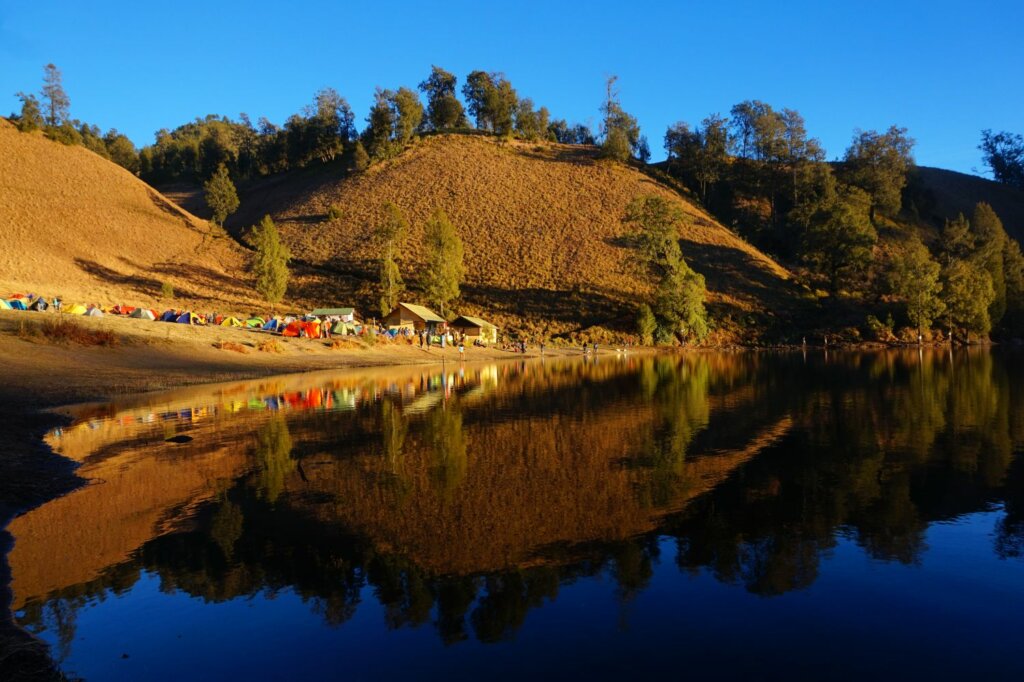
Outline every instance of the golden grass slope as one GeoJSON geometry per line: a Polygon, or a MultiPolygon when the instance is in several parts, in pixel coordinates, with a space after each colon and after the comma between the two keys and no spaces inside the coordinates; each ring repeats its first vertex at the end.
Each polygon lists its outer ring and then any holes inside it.
{"type": "Polygon", "coordinates": [[[63,297],[67,301],[158,305],[162,281],[171,283],[178,296],[177,305],[248,301],[250,288],[243,273],[244,252],[231,238],[181,209],[122,168],[81,147],[60,145],[37,134],[22,133],[0,118],[0,232],[4,242],[0,254],[0,297],[16,291],[63,297]]]}
{"type": "Polygon", "coordinates": [[[1024,191],[980,177],[938,168],[918,166],[913,171],[920,186],[930,193],[935,203],[930,207],[937,218],[955,219],[959,212],[970,218],[977,203],[982,201],[991,205],[1001,219],[1008,234],[1024,244],[1024,191]]]}
{"type": "Polygon", "coordinates": [[[680,204],[688,219],[680,234],[685,257],[706,279],[716,314],[769,315],[792,304],[797,295],[786,270],[731,232],[682,196],[634,168],[597,159],[595,148],[499,141],[483,136],[446,135],[423,138],[396,158],[373,166],[362,175],[346,176],[342,171],[306,171],[260,182],[243,192],[242,210],[233,223],[239,227],[255,223],[265,213],[275,218],[296,259],[357,275],[350,281],[356,303],[374,307],[375,249],[372,234],[387,201],[397,204],[413,225],[401,262],[403,277],[413,290],[423,267],[423,225],[436,207],[445,210],[464,241],[467,276],[458,312],[477,313],[501,323],[549,333],[567,332],[597,324],[629,329],[637,303],[652,293],[654,282],[634,263],[621,220],[628,202],[639,195],[658,194],[680,204]],[[334,203],[344,212],[340,220],[328,221],[327,210],[334,203]]]}

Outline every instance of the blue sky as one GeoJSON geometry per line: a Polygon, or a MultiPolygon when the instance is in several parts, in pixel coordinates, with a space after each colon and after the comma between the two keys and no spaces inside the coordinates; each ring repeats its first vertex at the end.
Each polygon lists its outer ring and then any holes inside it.
{"type": "Polygon", "coordinates": [[[799,110],[832,159],[842,154],[855,128],[881,129],[895,123],[907,127],[917,142],[917,162],[967,172],[982,168],[976,145],[983,127],[1024,133],[1024,0],[959,2],[809,1],[742,2],[443,2],[221,2],[0,2],[0,115],[19,109],[14,92],[39,90],[43,65],[52,61],[62,69],[74,117],[126,133],[137,145],[149,144],[158,128],[171,128],[204,114],[265,116],[278,123],[310,101],[319,87],[334,86],[349,100],[362,127],[375,87],[415,86],[435,63],[462,77],[473,69],[504,71],[519,93],[550,109],[555,117],[596,124],[606,75],[618,74],[623,107],[638,117],[656,158],[663,158],[662,139],[666,126],[678,120],[694,122],[748,98],[799,110]]]}

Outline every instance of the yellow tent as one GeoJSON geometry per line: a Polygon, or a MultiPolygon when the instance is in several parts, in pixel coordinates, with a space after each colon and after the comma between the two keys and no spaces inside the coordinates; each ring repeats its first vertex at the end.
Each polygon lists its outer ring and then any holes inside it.
{"type": "Polygon", "coordinates": [[[230,327],[239,327],[243,326],[242,322],[232,316],[224,319],[220,324],[221,326],[230,327]]]}
{"type": "Polygon", "coordinates": [[[63,311],[67,313],[75,315],[85,315],[88,309],[84,305],[80,304],[74,304],[63,311]]]}

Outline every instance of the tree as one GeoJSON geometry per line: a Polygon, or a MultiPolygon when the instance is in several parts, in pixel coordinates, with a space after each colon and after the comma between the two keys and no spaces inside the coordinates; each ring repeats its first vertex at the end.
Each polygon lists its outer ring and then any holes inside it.
{"type": "Polygon", "coordinates": [[[637,331],[643,345],[652,345],[654,336],[657,327],[657,321],[651,308],[647,303],[643,303],[638,307],[637,318],[637,331]]]}
{"type": "Polygon", "coordinates": [[[1007,290],[1004,269],[1004,252],[1008,238],[1000,219],[990,205],[980,201],[975,207],[970,224],[971,230],[974,236],[975,248],[973,256],[976,263],[990,275],[994,292],[994,298],[989,309],[990,322],[993,327],[998,325],[1006,312],[1007,304],[1007,290]]]}
{"type": "Polygon", "coordinates": [[[990,277],[986,271],[969,261],[956,259],[952,261],[942,269],[942,289],[951,341],[957,328],[963,330],[969,339],[970,333],[986,334],[992,329],[988,311],[995,296],[990,277]]]}
{"type": "Polygon", "coordinates": [[[705,277],[692,270],[681,257],[676,265],[669,270],[659,285],[656,296],[654,310],[658,325],[657,330],[658,341],[662,343],[671,343],[677,336],[686,339],[703,340],[708,332],[707,314],[704,305],[706,294],[705,277]]]}
{"type": "Polygon", "coordinates": [[[386,316],[398,304],[404,285],[397,262],[408,231],[408,222],[398,207],[390,202],[385,205],[385,218],[374,232],[381,252],[379,280],[380,290],[380,308],[382,316],[386,316]]]}
{"type": "Polygon", "coordinates": [[[370,166],[370,157],[361,141],[357,140],[353,147],[351,166],[352,170],[359,172],[365,171],[370,166]]]}
{"type": "Polygon", "coordinates": [[[424,108],[417,94],[409,88],[401,87],[391,96],[391,103],[396,113],[395,132],[396,141],[402,145],[407,144],[412,138],[421,125],[424,117],[424,108]]]}
{"type": "Polygon", "coordinates": [[[205,200],[207,205],[213,213],[213,220],[218,225],[222,225],[227,217],[237,210],[240,203],[235,186],[231,180],[227,168],[222,164],[208,181],[204,184],[205,200]]]}
{"type": "Polygon", "coordinates": [[[967,261],[973,257],[975,250],[975,238],[971,230],[969,222],[962,213],[952,221],[946,219],[940,238],[940,253],[943,266],[947,267],[955,261],[967,261]]]}
{"type": "Polygon", "coordinates": [[[395,128],[397,116],[392,106],[391,101],[394,96],[393,91],[377,88],[375,95],[375,102],[367,119],[368,126],[363,133],[363,139],[367,151],[373,159],[379,159],[388,158],[395,152],[395,148],[392,144],[393,133],[395,128]]]}
{"type": "Polygon", "coordinates": [[[454,227],[443,210],[437,208],[425,226],[425,245],[427,256],[426,270],[423,279],[423,288],[428,301],[438,306],[442,317],[446,315],[445,310],[450,302],[459,296],[461,283],[464,277],[463,244],[454,227]]]}
{"type": "Polygon", "coordinates": [[[533,141],[537,141],[547,138],[549,134],[550,114],[544,106],[535,111],[533,101],[527,97],[518,101],[515,113],[514,129],[517,134],[522,138],[533,141]]]}
{"type": "Polygon", "coordinates": [[[121,166],[133,173],[138,173],[139,169],[139,155],[134,145],[125,135],[118,133],[116,129],[112,129],[107,132],[103,139],[106,150],[111,160],[121,166]]]}
{"type": "Polygon", "coordinates": [[[468,75],[463,90],[469,112],[474,118],[479,129],[492,131],[496,135],[504,136],[512,133],[518,102],[517,94],[503,74],[495,72],[474,71],[468,75]]]}
{"type": "Polygon", "coordinates": [[[908,318],[921,335],[922,330],[930,328],[933,321],[944,312],[945,306],[941,298],[942,286],[940,279],[940,267],[915,232],[893,260],[890,275],[890,281],[893,292],[905,301],[908,318]]]}
{"type": "Polygon", "coordinates": [[[978,148],[983,152],[983,160],[997,182],[1019,188],[1024,190],[1024,136],[1008,132],[993,133],[990,129],[982,130],[982,141],[978,148]]]}
{"type": "Polygon", "coordinates": [[[915,141],[907,135],[907,129],[892,126],[884,134],[873,131],[855,131],[853,142],[846,152],[843,171],[844,179],[849,183],[866,191],[871,197],[870,219],[874,222],[876,209],[895,214],[901,208],[901,195],[909,168],[913,165],[912,151],[915,141]]]}
{"type": "Polygon", "coordinates": [[[22,102],[22,107],[20,115],[17,120],[17,126],[20,131],[27,132],[37,130],[44,125],[44,120],[41,112],[39,100],[33,95],[20,92],[16,95],[22,102]]]}
{"type": "Polygon", "coordinates": [[[866,270],[872,259],[872,251],[877,239],[877,234],[869,218],[870,199],[863,191],[850,187],[839,193],[835,200],[818,211],[812,219],[804,236],[802,258],[827,280],[830,294],[835,297],[843,286],[855,287],[856,278],[866,270]]]}
{"type": "Polygon", "coordinates": [[[44,67],[44,83],[41,94],[41,98],[45,106],[45,116],[47,125],[51,127],[58,127],[69,119],[70,100],[62,85],[62,75],[60,71],[54,64],[50,63],[44,67]]]}
{"type": "Polygon", "coordinates": [[[311,139],[312,154],[325,163],[332,160],[343,151],[345,143],[355,136],[354,115],[346,100],[334,88],[324,88],[315,94],[315,112],[308,120],[307,125],[311,139]]]}
{"type": "Polygon", "coordinates": [[[256,249],[251,262],[250,269],[255,278],[255,289],[268,303],[275,304],[281,301],[287,289],[289,277],[288,263],[291,256],[287,247],[281,243],[279,234],[275,224],[269,215],[265,215],[261,222],[250,231],[250,243],[256,249]]]}
{"type": "Polygon", "coordinates": [[[679,227],[684,217],[683,210],[676,204],[659,195],[647,195],[633,199],[627,207],[623,222],[633,226],[639,251],[646,265],[663,276],[675,268],[682,258],[679,242],[679,227]]]}
{"type": "Polygon", "coordinates": [[[426,94],[428,100],[427,113],[427,120],[432,130],[439,131],[464,126],[466,122],[462,104],[455,95],[457,80],[454,75],[436,66],[432,66],[431,75],[424,81],[419,84],[419,89],[426,94]]]}
{"type": "Polygon", "coordinates": [[[1003,268],[1006,287],[1006,298],[1007,302],[1004,325],[1011,334],[1019,336],[1024,332],[1024,260],[1019,243],[1013,239],[1007,239],[1003,254],[1003,268]]]}
{"type": "Polygon", "coordinates": [[[624,111],[618,99],[618,92],[615,87],[618,77],[610,76],[606,83],[606,98],[601,108],[603,116],[602,133],[604,140],[602,144],[602,156],[623,162],[628,160],[631,155],[639,156],[642,150],[640,129],[637,119],[624,111]]]}

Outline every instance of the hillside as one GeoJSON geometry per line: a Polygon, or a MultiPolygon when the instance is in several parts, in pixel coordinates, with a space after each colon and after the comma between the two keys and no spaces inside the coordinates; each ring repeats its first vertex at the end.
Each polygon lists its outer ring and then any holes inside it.
{"type": "Polygon", "coordinates": [[[0,252],[0,296],[16,291],[62,296],[66,301],[159,305],[161,282],[168,282],[176,289],[178,305],[248,305],[251,287],[243,273],[244,252],[233,240],[186,212],[122,168],[79,146],[64,146],[36,134],[20,133],[8,122],[0,118],[0,225],[5,242],[0,252]]]}
{"type": "Polygon", "coordinates": [[[1024,193],[1020,190],[980,177],[938,168],[918,166],[911,177],[912,189],[918,189],[924,193],[924,205],[918,207],[923,217],[938,221],[955,218],[958,212],[970,217],[976,204],[983,201],[989,203],[1000,217],[1008,234],[1024,244],[1024,193]]]}
{"type": "Polygon", "coordinates": [[[629,200],[645,194],[659,194],[679,203],[688,218],[681,235],[684,257],[707,278],[711,311],[718,320],[754,322],[763,329],[773,327],[773,318],[790,314],[800,295],[783,268],[733,234],[684,197],[633,168],[597,160],[594,148],[550,144],[538,145],[474,136],[447,135],[424,138],[394,159],[372,166],[365,174],[351,176],[338,169],[307,170],[259,181],[242,190],[242,209],[228,224],[236,234],[268,213],[274,218],[297,259],[338,272],[338,289],[367,311],[374,311],[375,250],[371,236],[387,202],[395,202],[413,225],[400,267],[407,284],[413,289],[424,260],[422,252],[423,224],[436,207],[445,210],[464,239],[467,275],[459,310],[482,314],[504,325],[520,326],[538,333],[566,333],[596,325],[631,331],[636,303],[652,292],[652,282],[635,264],[621,220],[629,200]],[[327,211],[335,203],[344,213],[339,220],[327,221],[327,211]]]}

